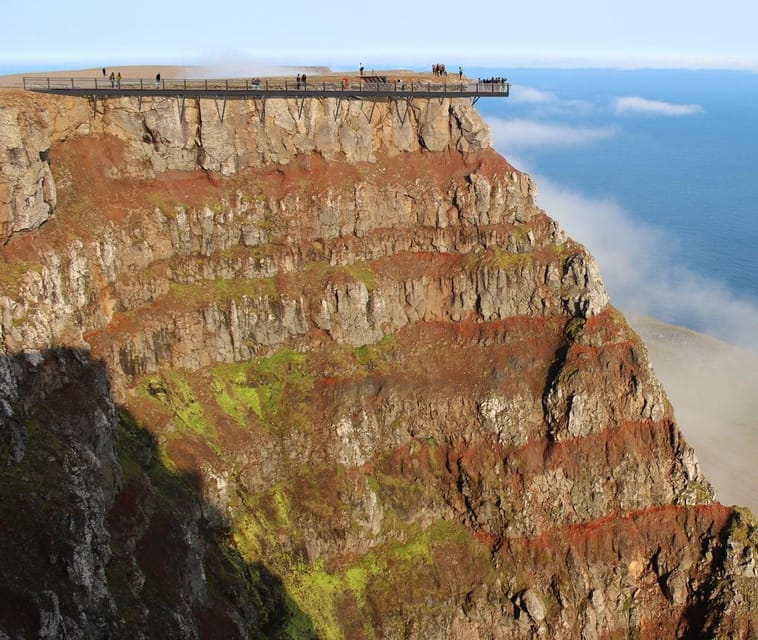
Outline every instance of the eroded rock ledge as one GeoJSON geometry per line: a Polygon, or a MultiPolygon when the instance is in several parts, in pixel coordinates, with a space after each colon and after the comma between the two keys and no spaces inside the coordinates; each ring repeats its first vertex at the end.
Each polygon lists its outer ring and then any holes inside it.
{"type": "Polygon", "coordinates": [[[230,101],[225,107],[222,121],[216,99],[196,99],[183,102],[175,98],[119,98],[100,101],[97,115],[83,99],[24,94],[4,90],[0,114],[2,169],[0,176],[0,240],[7,240],[13,233],[36,228],[52,215],[57,203],[55,182],[49,167],[49,148],[75,136],[107,136],[123,142],[123,149],[103,168],[111,178],[128,177],[150,178],[167,171],[212,171],[228,177],[248,168],[275,164],[286,165],[299,155],[315,153],[327,160],[341,160],[351,163],[376,161],[378,156],[391,156],[420,150],[474,152],[491,146],[489,130],[467,100],[422,100],[409,107],[408,115],[401,120],[395,102],[379,102],[373,110],[360,100],[342,101],[339,110],[336,98],[306,99],[302,109],[295,99],[267,99],[264,119],[260,119],[262,104],[253,100],[230,101]]]}

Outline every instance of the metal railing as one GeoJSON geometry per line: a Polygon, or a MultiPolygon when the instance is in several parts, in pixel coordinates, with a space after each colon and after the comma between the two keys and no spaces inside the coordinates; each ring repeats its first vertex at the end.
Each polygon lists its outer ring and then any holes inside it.
{"type": "Polygon", "coordinates": [[[158,92],[174,95],[186,95],[206,92],[210,95],[275,95],[279,94],[300,95],[336,95],[343,94],[390,95],[394,94],[452,96],[456,94],[479,97],[492,96],[508,97],[511,83],[501,82],[456,82],[404,81],[400,80],[379,82],[353,78],[341,81],[320,81],[315,79],[306,81],[261,79],[165,79],[125,78],[111,80],[107,77],[82,78],[40,77],[22,77],[22,88],[26,90],[61,93],[112,95],[132,95],[143,93],[154,95],[158,92]]]}

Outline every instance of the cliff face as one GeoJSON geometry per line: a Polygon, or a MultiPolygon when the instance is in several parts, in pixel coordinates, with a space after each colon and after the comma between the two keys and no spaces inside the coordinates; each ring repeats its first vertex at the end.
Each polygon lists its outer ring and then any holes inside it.
{"type": "Polygon", "coordinates": [[[0,97],[0,218],[2,234],[0,400],[2,475],[0,599],[13,605],[0,612],[0,637],[87,637],[563,638],[755,636],[758,531],[751,513],[719,506],[674,423],[671,408],[647,361],[645,348],[609,302],[593,258],[534,205],[534,184],[491,150],[488,129],[466,100],[415,100],[413,104],[330,100],[202,101],[118,99],[98,102],[10,93],[0,97]]]}

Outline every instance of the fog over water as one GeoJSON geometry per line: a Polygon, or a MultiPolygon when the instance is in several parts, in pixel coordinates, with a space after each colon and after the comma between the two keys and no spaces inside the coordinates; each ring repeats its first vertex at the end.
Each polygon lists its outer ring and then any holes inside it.
{"type": "Polygon", "coordinates": [[[596,256],[614,305],[695,329],[758,352],[758,237],[758,111],[758,81],[755,74],[732,72],[571,70],[515,70],[510,99],[477,103],[492,129],[495,147],[515,166],[533,175],[538,185],[538,204],[596,256]]]}

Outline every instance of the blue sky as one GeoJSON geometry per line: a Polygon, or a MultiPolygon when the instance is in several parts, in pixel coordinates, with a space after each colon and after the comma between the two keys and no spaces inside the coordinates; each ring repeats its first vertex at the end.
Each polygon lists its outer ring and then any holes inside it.
{"type": "Polygon", "coordinates": [[[230,59],[287,65],[320,64],[341,68],[364,64],[369,68],[424,66],[433,61],[482,66],[644,66],[746,68],[758,70],[758,3],[753,0],[640,0],[621,2],[602,0],[482,0],[477,3],[443,0],[425,3],[393,0],[369,4],[342,0],[305,1],[193,0],[176,1],[132,0],[127,3],[39,0],[34,2],[11,0],[3,8],[3,36],[0,40],[0,65],[43,68],[141,63],[170,64],[202,64],[230,59]]]}

